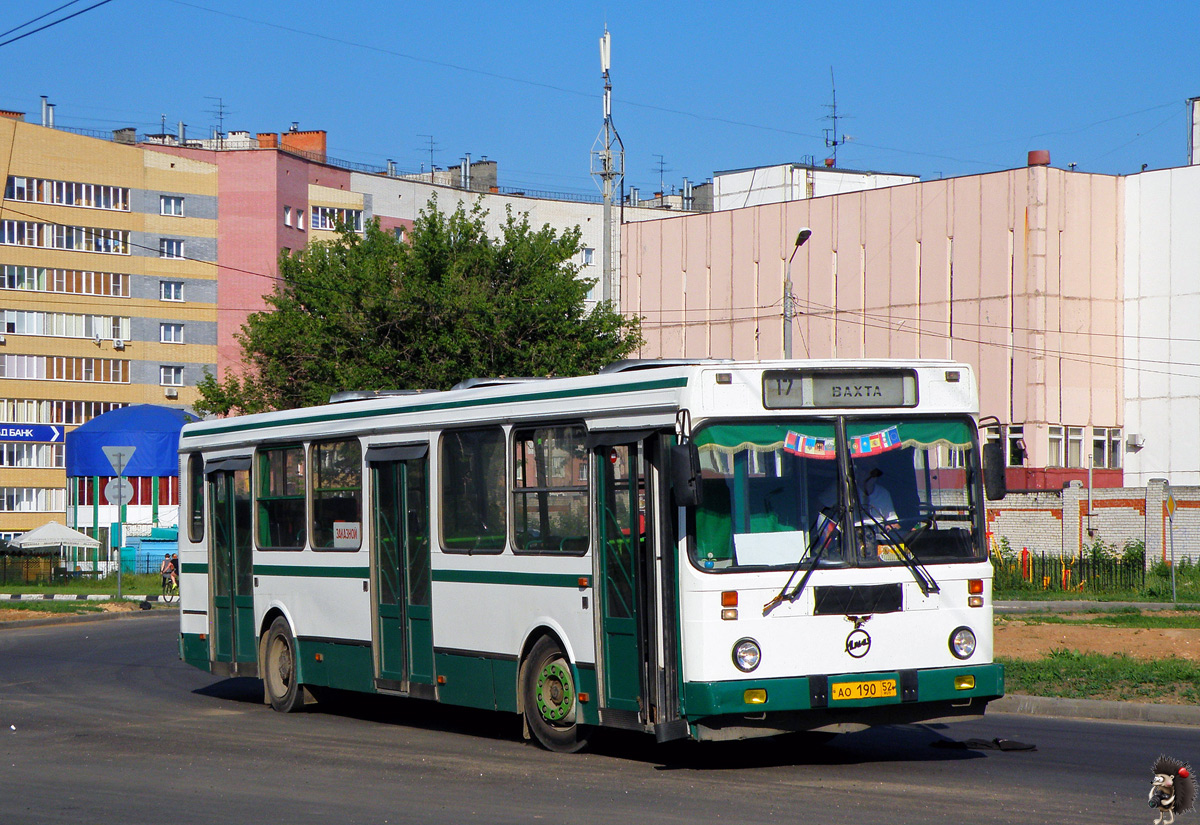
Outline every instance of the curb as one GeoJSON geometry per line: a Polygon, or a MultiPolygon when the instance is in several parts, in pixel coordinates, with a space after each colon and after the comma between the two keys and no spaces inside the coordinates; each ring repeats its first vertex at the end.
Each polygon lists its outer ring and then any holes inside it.
{"type": "Polygon", "coordinates": [[[988,711],[1000,713],[1013,713],[1036,716],[1134,722],[1192,726],[1200,726],[1200,707],[1185,705],[1164,705],[1104,700],[1046,697],[1017,694],[1010,694],[989,703],[988,711]]]}

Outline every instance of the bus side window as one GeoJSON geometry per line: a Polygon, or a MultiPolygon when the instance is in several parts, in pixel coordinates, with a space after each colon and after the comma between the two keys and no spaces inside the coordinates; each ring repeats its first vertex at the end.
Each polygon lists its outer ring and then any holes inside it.
{"type": "Polygon", "coordinates": [[[313,481],[312,486],[312,544],[314,549],[357,550],[361,545],[362,499],[362,459],[361,446],[356,439],[343,441],[315,443],[312,448],[313,481]]]}
{"type": "Polygon", "coordinates": [[[440,450],[440,485],[441,491],[440,518],[442,547],[447,552],[503,552],[506,538],[506,461],[504,431],[497,427],[478,430],[451,431],[443,435],[440,450]]]}

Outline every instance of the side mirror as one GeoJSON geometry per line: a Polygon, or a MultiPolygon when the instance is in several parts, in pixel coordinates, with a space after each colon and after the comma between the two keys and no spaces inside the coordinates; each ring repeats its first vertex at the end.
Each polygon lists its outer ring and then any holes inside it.
{"type": "Polygon", "coordinates": [[[994,501],[1003,499],[1007,494],[1003,443],[997,441],[985,442],[982,448],[983,464],[983,474],[986,499],[994,501]]]}
{"type": "Polygon", "coordinates": [[[701,468],[698,449],[693,441],[680,445],[675,445],[670,448],[671,456],[671,487],[676,503],[680,506],[688,507],[702,504],[701,468]]]}

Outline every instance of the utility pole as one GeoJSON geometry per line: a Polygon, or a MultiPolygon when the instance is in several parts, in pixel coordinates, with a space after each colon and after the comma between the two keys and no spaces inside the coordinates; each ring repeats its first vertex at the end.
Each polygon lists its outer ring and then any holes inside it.
{"type": "Polygon", "coordinates": [[[599,179],[603,198],[603,232],[602,255],[601,300],[619,306],[619,298],[613,273],[612,224],[612,199],[615,188],[624,175],[624,157],[623,144],[612,122],[611,107],[611,82],[609,74],[611,51],[611,37],[606,27],[604,34],[600,39],[600,51],[601,65],[605,88],[603,102],[604,124],[593,146],[591,174],[599,179]]]}

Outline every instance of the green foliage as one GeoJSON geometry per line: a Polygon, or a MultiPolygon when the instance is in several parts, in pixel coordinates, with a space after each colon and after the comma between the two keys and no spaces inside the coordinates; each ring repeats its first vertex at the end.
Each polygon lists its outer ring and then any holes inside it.
{"type": "Polygon", "coordinates": [[[1132,539],[1126,541],[1122,548],[1121,559],[1123,563],[1144,566],[1145,564],[1145,542],[1139,539],[1132,539]]]}
{"type": "Polygon", "coordinates": [[[406,389],[445,389],[468,377],[570,375],[589,374],[635,350],[642,342],[639,319],[625,319],[606,302],[586,311],[585,299],[595,280],[579,279],[572,260],[579,250],[579,229],[559,234],[547,226],[536,232],[510,212],[497,239],[486,234],[481,206],[444,215],[435,203],[423,210],[403,242],[371,224],[362,236],[343,227],[334,241],[312,242],[303,252],[280,256],[278,290],[266,299],[273,310],[251,314],[238,338],[244,352],[242,376],[204,377],[196,410],[202,413],[248,413],[325,403],[332,393],[343,390],[406,389]]]}

